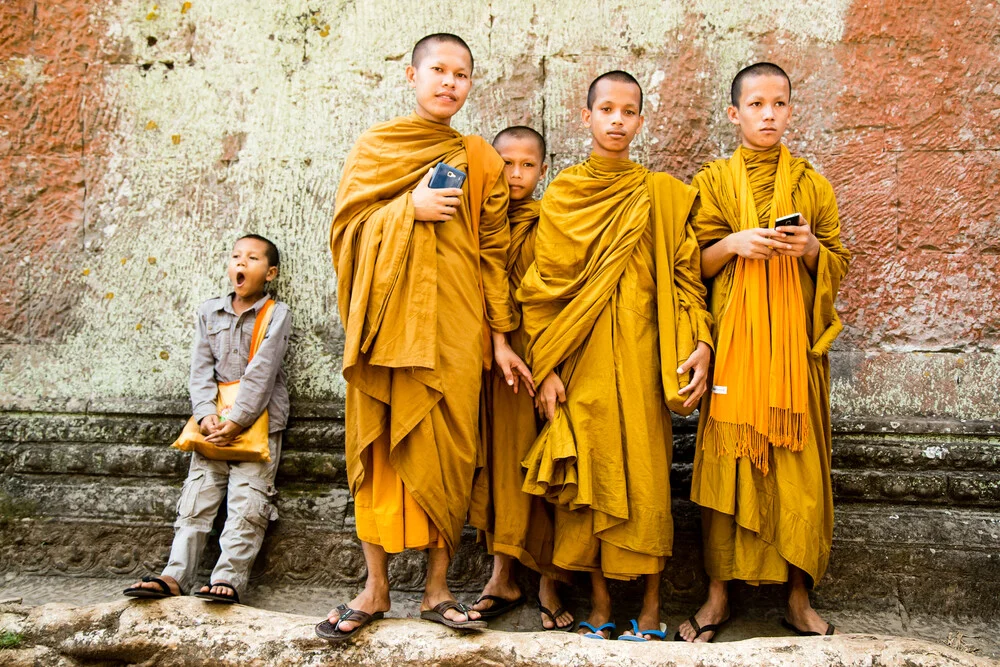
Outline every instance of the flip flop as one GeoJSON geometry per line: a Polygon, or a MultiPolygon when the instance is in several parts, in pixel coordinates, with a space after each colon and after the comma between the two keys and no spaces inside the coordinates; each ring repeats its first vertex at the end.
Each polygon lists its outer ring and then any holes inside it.
{"type": "Polygon", "coordinates": [[[782,626],[787,629],[802,637],[813,636],[829,636],[834,634],[835,628],[832,624],[828,623],[826,633],[820,633],[812,631],[804,631],[795,626],[784,617],[780,620],[782,626]]]}
{"type": "Polygon", "coordinates": [[[315,634],[319,637],[332,642],[338,642],[348,639],[372,621],[384,619],[384,612],[369,613],[359,610],[349,608],[345,603],[335,607],[339,614],[337,624],[332,624],[326,619],[315,626],[315,634]],[[341,621],[355,621],[359,624],[352,630],[345,632],[338,630],[341,621]]]}
{"type": "Polygon", "coordinates": [[[607,622],[597,627],[594,626],[588,622],[584,621],[579,623],[578,629],[582,628],[590,630],[590,632],[583,634],[582,637],[590,639],[605,640],[609,639],[600,634],[603,630],[609,630],[609,637],[612,631],[616,629],[616,625],[612,622],[607,622]]]}
{"type": "MultiPolygon", "coordinates": [[[[144,587],[133,586],[128,588],[123,591],[123,595],[139,599],[160,599],[177,596],[172,593],[169,586],[164,580],[157,577],[149,576],[143,576],[141,582],[151,582],[156,584],[160,587],[160,591],[144,587]]],[[[179,594],[183,595],[183,591],[179,594]]]]}
{"type": "Polygon", "coordinates": [[[658,637],[661,641],[665,639],[666,631],[666,623],[661,623],[658,630],[640,630],[636,619],[631,619],[630,622],[632,629],[633,635],[620,635],[618,638],[619,641],[644,642],[650,641],[645,637],[648,635],[658,637]]]}
{"type": "Polygon", "coordinates": [[[468,606],[453,600],[447,600],[440,603],[430,610],[422,611],[419,616],[423,619],[442,624],[450,628],[460,630],[482,630],[487,628],[487,623],[482,619],[468,620],[463,622],[450,619],[444,615],[445,612],[452,609],[467,615],[469,611],[473,611],[468,606]]]}
{"type": "Polygon", "coordinates": [[[473,603],[473,607],[483,601],[491,601],[495,604],[484,610],[477,610],[482,620],[486,620],[496,618],[510,611],[523,604],[526,600],[524,594],[513,600],[509,600],[498,596],[488,595],[483,595],[473,603]]]}
{"type": "MultiPolygon", "coordinates": [[[[722,627],[728,622],[728,618],[716,624],[710,624],[700,627],[693,615],[687,619],[695,630],[696,634],[692,641],[705,632],[711,632],[715,633],[707,643],[711,643],[715,638],[722,627]]],[[[674,636],[674,641],[686,641],[678,631],[674,636]]]]}
{"type": "Polygon", "coordinates": [[[232,591],[232,595],[212,593],[211,591],[194,593],[194,597],[213,602],[228,604],[234,604],[239,603],[239,597],[235,588],[230,584],[222,582],[209,583],[209,588],[216,587],[221,587],[226,588],[232,591]]]}
{"type": "Polygon", "coordinates": [[[564,613],[567,610],[561,606],[554,612],[543,605],[540,598],[536,598],[538,610],[552,621],[554,627],[546,628],[543,623],[542,627],[544,631],[573,631],[573,624],[572,622],[565,626],[560,627],[557,622],[557,617],[564,613]]]}

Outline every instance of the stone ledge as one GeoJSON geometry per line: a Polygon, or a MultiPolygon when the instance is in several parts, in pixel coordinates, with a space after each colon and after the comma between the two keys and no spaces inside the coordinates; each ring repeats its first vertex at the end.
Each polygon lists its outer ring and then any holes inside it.
{"type": "Polygon", "coordinates": [[[696,645],[670,642],[658,645],[586,640],[571,634],[531,632],[518,633],[490,631],[475,635],[463,635],[433,624],[410,619],[391,619],[374,624],[351,642],[333,646],[315,637],[312,626],[320,619],[241,606],[213,606],[190,597],[151,602],[116,602],[85,607],[57,604],[28,608],[15,605],[0,606],[0,628],[21,635],[22,646],[3,652],[3,663],[15,666],[83,665],[113,663],[171,665],[311,665],[332,664],[369,665],[502,666],[516,664],[526,667],[582,665],[630,666],[636,664],[659,666],[783,665],[801,667],[836,665],[848,666],[903,665],[910,667],[948,665],[978,667],[996,663],[927,641],[863,634],[810,638],[758,638],[736,642],[696,645]]]}

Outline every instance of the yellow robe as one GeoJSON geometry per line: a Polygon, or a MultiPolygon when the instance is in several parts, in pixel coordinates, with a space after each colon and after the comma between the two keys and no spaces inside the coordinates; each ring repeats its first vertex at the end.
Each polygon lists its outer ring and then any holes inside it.
{"type": "Polygon", "coordinates": [[[338,278],[338,306],[345,331],[344,376],[347,381],[345,443],[349,483],[355,502],[358,537],[396,553],[404,548],[445,547],[453,553],[466,518],[477,457],[478,400],[483,364],[483,317],[495,331],[511,331],[518,323],[510,303],[505,267],[509,237],[506,221],[508,194],[501,157],[479,137],[464,137],[452,128],[411,115],[377,125],[363,134],[347,158],[337,195],[337,206],[331,230],[331,248],[338,278]],[[441,160],[468,173],[460,208],[452,220],[442,223],[416,222],[411,193],[427,170],[441,160]]]}
{"type": "Polygon", "coordinates": [[[543,429],[522,463],[526,470],[524,490],[556,502],[554,564],[568,570],[600,571],[610,578],[629,579],[660,571],[671,552],[673,534],[669,477],[672,454],[671,410],[687,414],[677,390],[688,382],[675,371],[701,341],[711,344],[711,320],[705,306],[697,243],[687,222],[697,191],[664,174],[654,173],[631,161],[593,157],[560,173],[545,193],[536,239],[535,258],[517,293],[529,342],[526,356],[538,383],[554,369],[566,385],[567,400],[543,429]]]}
{"type": "MultiPolygon", "coordinates": [[[[787,582],[789,563],[801,569],[815,582],[822,578],[828,564],[833,532],[833,502],[830,476],[831,440],[828,348],[843,327],[833,306],[841,280],[847,271],[850,256],[839,240],[840,227],[836,201],[831,185],[802,158],[792,158],[792,203],[810,224],[821,245],[815,276],[800,262],[799,273],[805,308],[808,349],[808,435],[803,452],[769,446],[769,473],[765,475],[748,458],[719,455],[720,450],[705,429],[711,392],[702,401],[692,485],[692,501],[712,511],[704,513],[703,531],[706,569],[710,577],[722,580],[740,579],[754,584],[787,582]]],[[[700,190],[701,206],[694,220],[694,230],[703,249],[739,228],[739,212],[727,158],[709,163],[695,176],[692,184],[700,190]]],[[[767,227],[777,167],[778,149],[761,152],[742,150],[761,225],[767,227]]],[[[735,261],[729,262],[711,282],[709,304],[714,317],[719,318],[729,298],[735,261]]]]}
{"type": "MultiPolygon", "coordinates": [[[[477,472],[470,511],[470,523],[482,532],[490,554],[503,554],[516,558],[527,567],[556,578],[566,580],[566,574],[552,567],[553,529],[552,506],[542,498],[521,491],[524,477],[521,461],[538,434],[538,422],[533,399],[522,386],[516,395],[507,384],[501,371],[495,368],[485,373],[481,399],[481,429],[485,451],[485,465],[477,472]]],[[[541,202],[534,200],[511,201],[508,213],[511,239],[507,262],[508,279],[512,296],[534,258],[534,243],[541,202]]],[[[508,334],[512,349],[523,359],[528,342],[522,326],[508,334]]]]}

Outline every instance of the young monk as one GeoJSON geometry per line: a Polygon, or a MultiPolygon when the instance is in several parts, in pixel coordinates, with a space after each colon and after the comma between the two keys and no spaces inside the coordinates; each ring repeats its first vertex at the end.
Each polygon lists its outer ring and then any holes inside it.
{"type": "Polygon", "coordinates": [[[548,422],[523,461],[526,471],[525,490],[555,502],[554,564],[564,569],[591,572],[592,606],[588,620],[579,625],[589,638],[607,639],[614,628],[607,579],[644,579],[645,589],[640,613],[623,636],[634,641],[663,638],[659,613],[659,577],[673,546],[669,478],[672,450],[671,411],[690,413],[704,391],[711,354],[711,333],[695,237],[687,221],[698,193],[665,173],[653,173],[629,159],[629,146],[643,124],[641,87],[631,75],[615,70],[594,79],[581,115],[593,138],[593,152],[586,161],[563,171],[549,186],[542,200],[533,264],[528,270],[517,293],[528,338],[527,358],[539,383],[535,401],[548,422]]]}
{"type": "Polygon", "coordinates": [[[810,605],[808,591],[823,576],[828,564],[833,532],[833,507],[830,474],[831,446],[828,349],[843,327],[833,305],[842,279],[848,268],[849,254],[841,244],[837,205],[831,185],[803,159],[792,157],[781,141],[791,117],[791,83],[786,73],[775,64],[757,63],[740,71],[732,82],[728,119],[739,129],[742,144],[731,157],[706,164],[693,179],[703,202],[693,225],[702,251],[702,276],[711,283],[710,306],[717,323],[713,390],[702,400],[691,498],[702,507],[705,564],[710,580],[708,601],[679,628],[678,639],[708,642],[729,615],[727,582],[736,578],[751,584],[788,582],[786,625],[799,634],[834,634],[834,627],[823,621],[810,605]],[[776,219],[798,212],[798,224],[776,226],[776,219]]]}
{"type": "MultiPolygon", "coordinates": [[[[522,492],[523,474],[520,462],[539,432],[532,398],[527,392],[511,393],[502,374],[495,368],[485,376],[481,399],[481,428],[487,463],[477,473],[470,512],[470,523],[483,532],[489,552],[494,555],[492,576],[472,608],[480,612],[482,619],[495,618],[523,603],[525,598],[513,578],[512,566],[515,559],[541,574],[538,602],[543,628],[549,630],[570,628],[574,617],[563,608],[556,590],[556,580],[569,581],[568,574],[552,566],[552,507],[542,498],[522,492]]],[[[511,239],[506,268],[512,295],[534,258],[534,240],[540,205],[533,197],[534,191],[547,172],[545,139],[538,132],[524,125],[505,128],[494,138],[493,145],[504,161],[504,170],[510,192],[508,215],[511,239]]],[[[523,355],[527,341],[523,328],[509,333],[511,346],[518,355],[523,355]]]]}
{"type": "Polygon", "coordinates": [[[345,439],[349,482],[355,505],[356,529],[362,544],[368,572],[365,589],[348,604],[339,606],[316,628],[320,637],[341,641],[390,608],[387,555],[407,549],[427,550],[427,575],[420,617],[462,629],[482,629],[485,625],[477,613],[456,602],[446,583],[446,572],[466,519],[477,458],[478,407],[481,378],[489,342],[509,386],[531,381],[530,372],[508,345],[505,334],[519,325],[510,301],[505,265],[509,240],[506,214],[508,195],[501,158],[481,137],[465,137],[449,126],[452,118],[462,107],[472,86],[473,60],[468,44],[453,34],[433,34],[417,42],[405,76],[417,99],[414,114],[374,126],[362,135],[346,160],[331,231],[331,249],[337,272],[339,313],[345,330],[344,375],[347,381],[345,439]],[[461,188],[429,188],[430,169],[441,161],[469,176],[461,188]]]}

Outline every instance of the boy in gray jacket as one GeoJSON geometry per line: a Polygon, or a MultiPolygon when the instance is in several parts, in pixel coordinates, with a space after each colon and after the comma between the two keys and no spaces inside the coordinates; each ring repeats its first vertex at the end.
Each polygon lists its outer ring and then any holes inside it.
{"type": "Polygon", "coordinates": [[[269,299],[268,286],[278,276],[280,259],[277,247],[263,236],[246,235],[236,241],[228,265],[228,276],[234,291],[227,296],[208,300],[199,307],[190,378],[192,412],[208,442],[224,446],[255,422],[266,407],[269,414],[270,462],[245,462],[210,460],[193,451],[189,471],[178,502],[175,534],[167,566],[158,577],[147,576],[123,592],[127,597],[158,598],[180,595],[191,587],[205,543],[223,497],[228,494],[226,524],[220,536],[221,554],[209,582],[194,595],[214,602],[239,603],[239,591],[244,590],[269,521],[278,518],[272,499],[276,492],[274,482],[289,409],[289,399],[282,365],[291,328],[291,315],[286,304],[277,301],[265,338],[251,361],[247,363],[256,316],[269,299]],[[240,384],[236,401],[224,421],[215,413],[218,384],[239,380],[240,384]]]}

